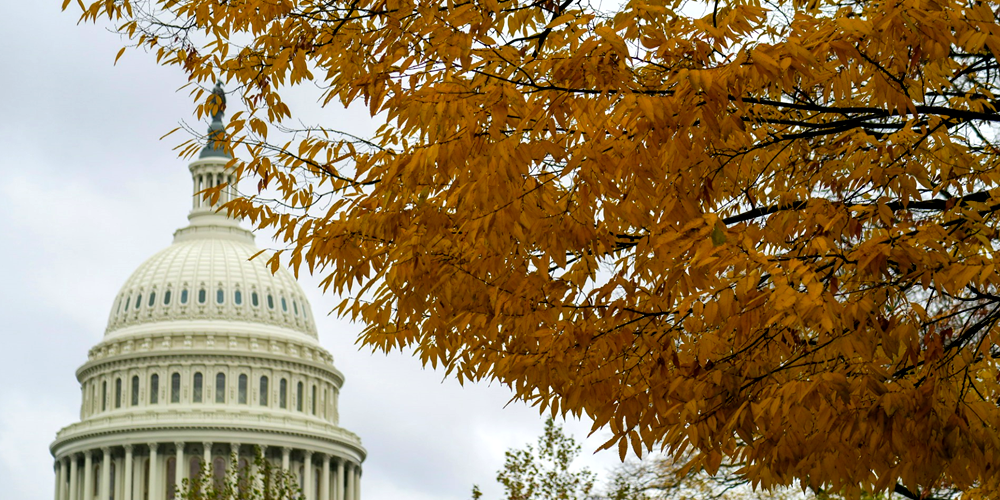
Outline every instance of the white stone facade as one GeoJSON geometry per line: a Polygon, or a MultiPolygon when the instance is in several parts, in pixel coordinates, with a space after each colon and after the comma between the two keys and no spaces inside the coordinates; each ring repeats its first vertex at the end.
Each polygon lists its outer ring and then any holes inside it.
{"type": "MultiPolygon", "coordinates": [[[[90,350],[87,362],[76,371],[83,395],[79,421],[60,430],[50,448],[55,460],[55,500],[172,500],[182,481],[206,463],[217,469],[228,466],[233,454],[251,463],[255,447],[263,450],[267,460],[296,474],[307,500],[360,500],[361,465],[366,454],[359,437],[339,426],[337,401],[344,377],[333,365],[333,357],[319,345],[311,309],[299,285],[284,268],[273,275],[265,265],[266,255],[250,260],[257,251],[251,234],[195,195],[188,227],[176,231],[173,244],[146,261],[133,273],[114,300],[104,340],[90,350]]],[[[232,180],[225,170],[226,157],[204,155],[190,165],[195,192],[232,180]]],[[[226,189],[220,203],[234,193],[226,189]]]]}

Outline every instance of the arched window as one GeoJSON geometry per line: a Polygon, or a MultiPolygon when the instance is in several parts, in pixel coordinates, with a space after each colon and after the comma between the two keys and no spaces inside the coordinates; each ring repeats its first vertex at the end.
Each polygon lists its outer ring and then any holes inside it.
{"type": "Polygon", "coordinates": [[[206,290],[203,288],[199,290],[198,295],[198,300],[199,304],[203,304],[206,302],[207,298],[207,294],[206,290]]]}
{"type": "Polygon", "coordinates": [[[242,298],[241,291],[237,289],[234,293],[234,304],[238,306],[242,304],[242,298]]]}
{"type": "Polygon", "coordinates": [[[138,294],[134,305],[134,309],[138,310],[140,308],[141,304],[142,295],[140,294],[138,294]]]}
{"type": "Polygon", "coordinates": [[[260,395],[259,400],[261,406],[268,406],[268,376],[261,376],[260,381],[260,395]]]}
{"type": "Polygon", "coordinates": [[[193,402],[198,403],[202,402],[203,396],[203,376],[201,372],[196,372],[193,377],[193,385],[192,398],[193,402]]]}
{"type": "Polygon", "coordinates": [[[115,407],[116,409],[121,407],[122,397],[122,379],[117,377],[115,387],[115,407]]]}
{"type": "Polygon", "coordinates": [[[285,378],[281,378],[279,385],[279,404],[280,408],[287,408],[287,381],[285,378]]]}
{"type": "Polygon", "coordinates": [[[237,480],[238,498],[246,498],[250,486],[249,467],[249,461],[245,458],[241,458],[238,460],[237,475],[237,480]]]}
{"type": "Polygon", "coordinates": [[[240,374],[238,378],[238,404],[247,404],[247,383],[248,379],[246,374],[240,374]]]}
{"type": "Polygon", "coordinates": [[[274,309],[274,305],[273,296],[270,294],[268,294],[267,299],[268,308],[270,309],[274,309]]]}
{"type": "Polygon", "coordinates": [[[282,296],[281,299],[281,305],[283,313],[288,311],[287,304],[285,297],[282,296]]]}
{"type": "Polygon", "coordinates": [[[311,411],[312,415],[316,415],[317,411],[317,389],[316,385],[312,385],[311,394],[311,411]]]}
{"type": "Polygon", "coordinates": [[[297,411],[303,411],[303,384],[301,381],[297,383],[296,394],[296,407],[297,411]]]}
{"type": "Polygon", "coordinates": [[[148,307],[153,307],[155,303],[155,296],[156,296],[155,292],[151,292],[148,302],[148,307]]]}
{"type": "Polygon", "coordinates": [[[133,375],[131,382],[131,406],[138,406],[139,402],[139,378],[137,375],[133,375]]]}
{"type": "Polygon", "coordinates": [[[212,466],[213,477],[216,488],[221,488],[223,484],[225,479],[226,469],[226,461],[224,457],[218,456],[213,461],[213,468],[212,466]]]}
{"type": "Polygon", "coordinates": [[[171,403],[180,403],[180,391],[181,387],[180,374],[176,372],[171,375],[171,403]]]}
{"type": "Polygon", "coordinates": [[[101,411],[106,411],[107,409],[107,381],[102,381],[102,398],[101,411]]]}
{"type": "Polygon", "coordinates": [[[188,476],[190,488],[190,491],[196,491],[200,490],[200,482],[203,473],[201,457],[197,456],[192,456],[189,460],[188,476]]]}
{"type": "Polygon", "coordinates": [[[217,295],[216,298],[217,304],[223,304],[224,302],[224,292],[220,287],[217,291],[217,295]]]}
{"type": "Polygon", "coordinates": [[[170,304],[171,296],[171,292],[169,289],[165,291],[164,296],[164,305],[168,305],[170,304]]]}
{"type": "Polygon", "coordinates": [[[221,372],[217,374],[216,381],[216,390],[215,399],[216,403],[225,403],[226,379],[225,374],[221,372]]]}
{"type": "Polygon", "coordinates": [[[177,470],[176,457],[168,457],[166,464],[166,496],[167,500],[173,500],[176,494],[175,487],[177,470]]]}
{"type": "Polygon", "coordinates": [[[185,305],[188,301],[188,290],[186,289],[182,289],[180,299],[180,303],[185,305]]]}
{"type": "Polygon", "coordinates": [[[157,374],[152,374],[150,381],[150,404],[158,404],[158,386],[159,378],[157,374]]]}
{"type": "Polygon", "coordinates": [[[258,307],[259,303],[258,299],[258,295],[256,291],[251,292],[251,303],[253,307],[258,307]]]}

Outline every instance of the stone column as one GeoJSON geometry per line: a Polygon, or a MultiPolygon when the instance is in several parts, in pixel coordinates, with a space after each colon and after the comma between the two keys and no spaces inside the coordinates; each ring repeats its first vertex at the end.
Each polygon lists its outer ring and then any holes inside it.
{"type": "Polygon", "coordinates": [[[289,471],[290,465],[290,456],[291,448],[287,447],[282,447],[282,470],[289,471]]]}
{"type": "Polygon", "coordinates": [[[111,452],[109,447],[104,447],[101,449],[102,453],[102,458],[101,481],[99,492],[100,492],[99,500],[109,500],[111,484],[110,483],[111,477],[110,473],[111,465],[111,452]]]}
{"type": "Polygon", "coordinates": [[[361,485],[360,487],[361,480],[361,476],[362,470],[360,464],[358,464],[355,469],[356,478],[355,479],[355,490],[354,492],[355,500],[360,500],[361,496],[361,485]]]}
{"type": "Polygon", "coordinates": [[[93,451],[88,449],[85,453],[84,474],[84,486],[82,500],[91,500],[93,496],[93,451]]]}
{"type": "Polygon", "coordinates": [[[239,476],[239,453],[240,445],[237,443],[230,443],[230,450],[231,450],[228,461],[229,465],[227,473],[230,477],[229,479],[233,482],[233,484],[238,486],[239,476]]]}
{"type": "Polygon", "coordinates": [[[64,468],[62,460],[57,460],[54,468],[55,470],[55,487],[54,496],[55,500],[62,500],[62,489],[61,487],[63,479],[63,470],[64,468]]]}
{"type": "Polygon", "coordinates": [[[203,492],[207,491],[210,483],[214,477],[214,466],[212,462],[212,449],[213,443],[209,442],[203,442],[203,452],[202,469],[207,468],[209,472],[209,480],[204,482],[201,486],[203,492]]]}
{"type": "Polygon", "coordinates": [[[319,500],[332,500],[330,496],[330,454],[324,454],[322,464],[322,475],[320,485],[319,500]]]}
{"type": "Polygon", "coordinates": [[[70,476],[69,489],[69,494],[68,496],[69,500],[79,500],[78,475],[78,459],[76,455],[69,455],[69,472],[70,476]]]}
{"type": "Polygon", "coordinates": [[[250,483],[250,487],[258,490],[262,490],[264,482],[260,475],[260,469],[257,463],[258,454],[261,459],[267,461],[266,454],[267,446],[265,445],[254,446],[253,455],[249,463],[250,483]]]}
{"type": "Polygon", "coordinates": [[[334,500],[345,500],[345,479],[344,475],[345,471],[344,469],[345,463],[344,459],[339,459],[337,464],[336,481],[336,486],[334,490],[334,500]]]}
{"type": "Polygon", "coordinates": [[[312,458],[313,452],[305,449],[304,456],[303,471],[304,475],[303,480],[303,491],[305,500],[315,500],[314,483],[312,476],[313,475],[312,458]]]}
{"type": "Polygon", "coordinates": [[[178,498],[183,486],[183,479],[185,478],[188,467],[188,465],[185,461],[185,442],[175,442],[175,498],[178,498]]]}
{"type": "Polygon", "coordinates": [[[345,500],[354,500],[354,490],[355,486],[354,481],[355,477],[353,471],[354,471],[354,467],[353,463],[348,463],[346,467],[345,466],[345,471],[347,482],[345,490],[345,500]]]}
{"type": "Polygon", "coordinates": [[[132,500],[133,496],[133,468],[134,464],[133,447],[131,444],[124,445],[125,453],[123,482],[123,500],[132,500]]]}
{"type": "Polygon", "coordinates": [[[158,462],[158,455],[157,453],[158,443],[149,443],[148,445],[150,450],[149,461],[150,464],[149,469],[148,485],[149,493],[149,500],[160,500],[161,496],[160,494],[158,462]]]}

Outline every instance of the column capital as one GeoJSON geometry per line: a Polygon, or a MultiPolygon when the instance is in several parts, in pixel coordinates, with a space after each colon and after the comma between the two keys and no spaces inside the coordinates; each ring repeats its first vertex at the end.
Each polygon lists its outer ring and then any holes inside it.
{"type": "Polygon", "coordinates": [[[203,442],[202,445],[205,450],[211,450],[212,446],[213,446],[213,442],[203,442]]]}
{"type": "Polygon", "coordinates": [[[240,446],[240,444],[238,443],[230,443],[230,447],[233,452],[237,452],[239,450],[240,446]]]}
{"type": "Polygon", "coordinates": [[[322,459],[324,464],[329,464],[331,460],[331,455],[328,453],[323,453],[322,455],[322,459]]]}
{"type": "Polygon", "coordinates": [[[303,450],[304,453],[307,458],[313,457],[312,456],[314,452],[310,450],[303,450]]]}
{"type": "Polygon", "coordinates": [[[84,452],[85,459],[86,458],[92,458],[93,454],[93,450],[91,449],[89,449],[84,452]]]}
{"type": "Polygon", "coordinates": [[[133,445],[131,444],[124,444],[123,447],[126,453],[131,453],[133,449],[133,445]]]}
{"type": "Polygon", "coordinates": [[[285,453],[290,453],[292,450],[292,448],[287,446],[281,448],[284,454],[285,453]]]}
{"type": "Polygon", "coordinates": [[[105,446],[100,448],[103,454],[108,455],[110,454],[110,448],[109,446],[105,446]]]}
{"type": "Polygon", "coordinates": [[[158,443],[153,442],[151,443],[147,443],[147,445],[149,448],[151,452],[153,452],[157,451],[158,445],[158,443]]]}

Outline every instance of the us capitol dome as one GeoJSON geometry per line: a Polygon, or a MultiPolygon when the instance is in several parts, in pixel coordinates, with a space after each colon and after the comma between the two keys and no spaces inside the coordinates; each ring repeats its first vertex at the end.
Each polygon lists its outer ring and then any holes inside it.
{"type": "MultiPolygon", "coordinates": [[[[55,500],[173,500],[185,478],[192,478],[208,463],[217,478],[236,468],[252,467],[255,448],[260,448],[268,461],[296,475],[306,500],[360,500],[361,465],[366,455],[358,436],[339,426],[337,399],[345,377],[334,367],[332,355],[320,346],[311,308],[300,286],[284,268],[272,275],[259,253],[251,233],[195,193],[188,226],[174,232],[173,244],[148,259],[131,276],[114,299],[103,340],[88,351],[88,360],[75,372],[83,393],[79,421],[60,430],[50,448],[55,460],[55,500]]],[[[225,168],[230,156],[212,139],[189,168],[194,180],[193,193],[226,183],[219,204],[235,196],[234,177],[225,168]]],[[[213,116],[209,137],[224,133],[221,110],[213,116]]],[[[220,85],[213,92],[224,99],[220,85]]]]}

